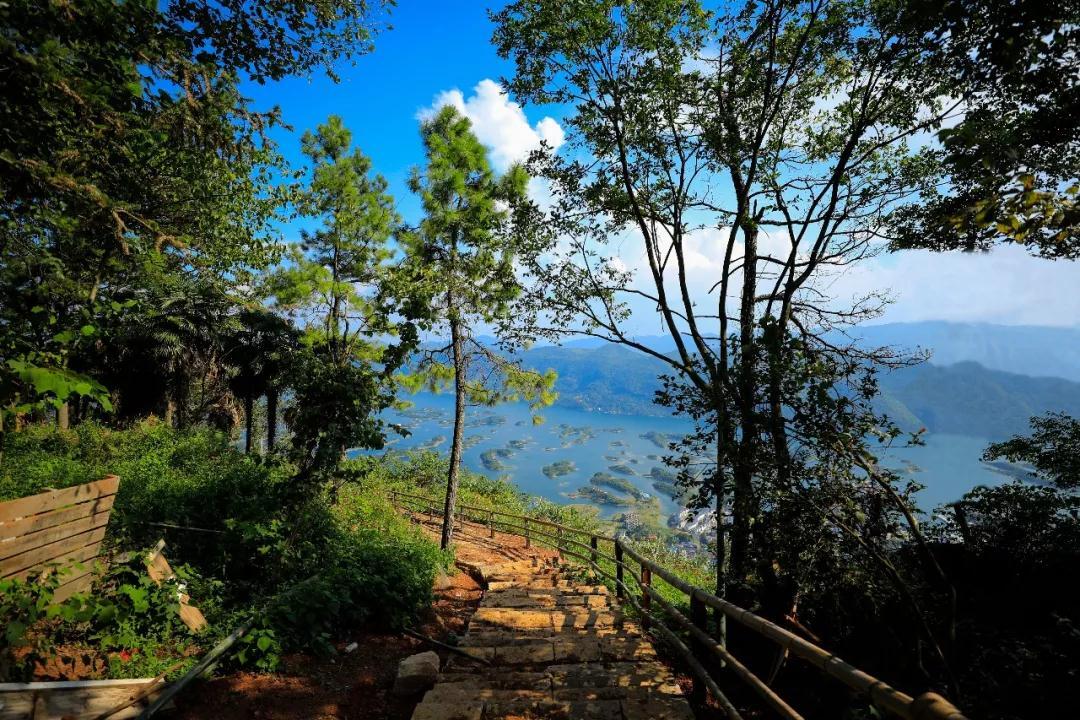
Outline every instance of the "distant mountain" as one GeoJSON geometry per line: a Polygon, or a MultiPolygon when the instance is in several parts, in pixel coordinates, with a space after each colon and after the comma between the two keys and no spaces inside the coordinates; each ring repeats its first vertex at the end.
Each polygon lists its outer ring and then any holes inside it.
{"type": "Polygon", "coordinates": [[[881,375],[879,407],[907,429],[926,427],[929,431],[968,435],[998,440],[1026,431],[1030,417],[1052,410],[1080,416],[1080,383],[1059,378],[1037,377],[988,369],[974,362],[964,362],[946,366],[940,366],[928,363],[881,375]]]}
{"type": "Polygon", "coordinates": [[[559,376],[556,385],[560,405],[613,414],[652,415],[669,415],[667,409],[653,404],[654,393],[660,386],[659,375],[670,370],[662,362],[635,350],[609,343],[597,346],[575,347],[548,346],[533,348],[525,353],[524,362],[526,366],[539,370],[554,369],[559,376]]]}
{"type": "Polygon", "coordinates": [[[856,334],[865,344],[875,346],[890,345],[913,349],[920,348],[932,351],[931,362],[942,366],[971,361],[990,369],[1032,376],[1058,377],[1080,382],[1080,328],[1032,326],[1011,326],[982,323],[957,323],[933,321],[860,326],[856,334]]]}
{"type": "MultiPolygon", "coordinates": [[[[924,427],[929,431],[1001,439],[1025,431],[1030,417],[1051,410],[1080,415],[1080,383],[1060,378],[1038,377],[990,369],[974,362],[963,362],[944,366],[930,363],[880,374],[881,394],[877,400],[878,409],[891,417],[907,431],[924,427]]],[[[559,375],[557,386],[560,405],[613,414],[668,415],[668,410],[653,403],[654,392],[660,387],[658,375],[668,370],[664,364],[637,351],[616,345],[604,345],[597,347],[536,347],[525,354],[525,364],[538,370],[554,369],[559,375]]]]}
{"type": "MultiPolygon", "coordinates": [[[[931,362],[942,366],[972,361],[991,369],[1033,376],[1059,377],[1080,382],[1080,327],[1016,326],[985,323],[962,323],[939,321],[862,325],[850,334],[866,346],[895,346],[913,351],[922,350],[931,352],[931,362]]],[[[674,342],[666,335],[641,335],[634,339],[650,348],[665,353],[675,352],[674,342]]],[[[588,349],[601,346],[604,341],[593,338],[572,339],[563,346],[588,349]]]]}

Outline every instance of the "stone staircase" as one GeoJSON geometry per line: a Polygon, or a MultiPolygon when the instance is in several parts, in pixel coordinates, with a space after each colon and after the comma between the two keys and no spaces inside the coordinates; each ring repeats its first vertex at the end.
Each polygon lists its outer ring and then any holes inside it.
{"type": "Polygon", "coordinates": [[[558,557],[549,551],[514,548],[501,563],[470,561],[470,538],[490,542],[482,532],[458,534],[458,564],[475,576],[487,590],[459,646],[475,657],[484,658],[488,664],[455,655],[449,660],[435,685],[416,708],[412,720],[508,720],[512,719],[669,720],[693,720],[694,716],[671,672],[657,660],[654,648],[635,623],[625,620],[606,587],[574,577],[571,570],[560,568],[558,557]]]}

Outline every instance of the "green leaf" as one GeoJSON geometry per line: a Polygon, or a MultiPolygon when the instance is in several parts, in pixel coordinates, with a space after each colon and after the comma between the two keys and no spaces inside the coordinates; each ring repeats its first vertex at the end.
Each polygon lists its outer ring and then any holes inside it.
{"type": "Polygon", "coordinates": [[[5,638],[8,645],[15,646],[21,643],[24,638],[27,627],[26,624],[18,621],[10,621],[5,628],[5,638]]]}

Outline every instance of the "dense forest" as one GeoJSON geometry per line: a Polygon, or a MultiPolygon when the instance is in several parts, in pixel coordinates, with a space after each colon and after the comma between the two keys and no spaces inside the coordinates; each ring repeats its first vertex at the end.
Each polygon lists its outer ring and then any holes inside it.
{"type": "MultiPolygon", "coordinates": [[[[796,631],[898,687],[938,691],[975,718],[1065,718],[1076,705],[1080,653],[1080,604],[1062,585],[1080,558],[1080,384],[967,364],[932,365],[910,344],[878,344],[860,329],[889,306],[888,288],[855,298],[830,296],[832,278],[893,252],[981,253],[1007,247],[1070,266],[1080,257],[1080,9],[1075,3],[980,0],[769,0],[743,3],[520,0],[489,10],[491,45],[508,68],[504,91],[526,107],[559,107],[567,139],[559,148],[543,141],[521,162],[495,162],[464,109],[447,104],[411,119],[421,146],[401,197],[355,136],[344,112],[302,129],[249,97],[252,89],[317,76],[335,79],[393,32],[394,4],[386,0],[235,1],[10,0],[0,10],[0,502],[118,474],[121,484],[105,544],[114,559],[92,590],[54,605],[59,573],[0,578],[0,680],[30,680],[47,660],[79,647],[102,677],[176,676],[238,624],[252,629],[224,668],[275,672],[289,653],[332,653],[346,629],[408,626],[431,604],[434,579],[454,567],[455,515],[461,502],[525,512],[584,528],[611,528],[590,507],[553,505],[461,467],[465,430],[476,407],[526,402],[538,424],[552,403],[687,418],[694,430],[667,445],[665,478],[692,513],[712,518],[707,557],[687,561],[655,532],[627,538],[711,592],[796,631]],[[882,465],[889,448],[919,444],[926,429],[991,438],[984,458],[1014,462],[1032,477],[972,492],[946,508],[918,508],[913,480],[882,465]],[[420,391],[447,391],[454,399],[448,455],[383,453],[406,429],[386,419],[420,391]],[[201,637],[176,622],[170,589],[150,583],[133,552],[151,548],[166,526],[197,529],[168,536],[171,562],[212,625],[201,637]],[[421,534],[389,502],[395,488],[437,495],[442,515],[439,543],[421,534]],[[703,286],[693,256],[705,241],[717,250],[703,286]],[[635,327],[644,312],[663,342],[645,342],[635,327]],[[297,138],[299,157],[281,150],[284,136],[297,138]]],[[[711,631],[814,717],[877,717],[867,699],[820,687],[805,669],[754,649],[750,633],[717,617],[711,631]]]]}

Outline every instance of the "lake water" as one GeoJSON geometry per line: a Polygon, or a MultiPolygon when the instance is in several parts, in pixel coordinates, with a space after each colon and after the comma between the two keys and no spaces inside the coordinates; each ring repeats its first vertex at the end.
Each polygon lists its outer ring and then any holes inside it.
{"type": "MultiPolygon", "coordinates": [[[[587,502],[569,497],[576,489],[587,486],[594,473],[601,472],[627,480],[642,492],[659,498],[666,515],[678,510],[676,503],[652,486],[651,469],[662,466],[664,436],[679,436],[690,428],[689,422],[677,418],[602,414],[555,406],[543,410],[544,424],[534,426],[529,408],[523,404],[509,404],[491,408],[467,408],[463,464],[471,470],[495,477],[507,475],[522,491],[558,502],[587,502]],[[560,462],[573,466],[551,467],[560,462]]],[[[996,485],[1007,481],[1009,477],[978,460],[988,440],[956,435],[938,434],[927,436],[925,446],[891,450],[886,465],[911,475],[926,488],[919,493],[919,504],[925,510],[956,499],[976,485],[996,485]]],[[[390,436],[390,450],[428,448],[448,453],[452,427],[453,398],[448,395],[419,394],[410,398],[415,405],[407,411],[388,411],[386,419],[409,427],[409,437],[390,436]]],[[[605,515],[620,511],[618,507],[600,506],[605,515]]]]}

